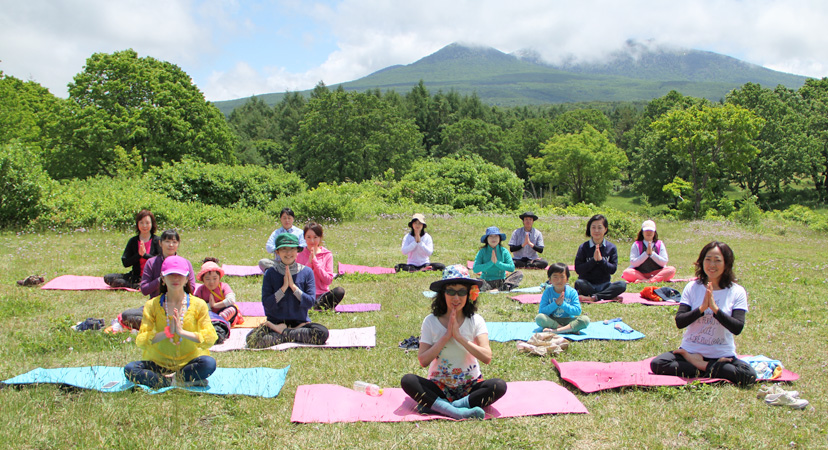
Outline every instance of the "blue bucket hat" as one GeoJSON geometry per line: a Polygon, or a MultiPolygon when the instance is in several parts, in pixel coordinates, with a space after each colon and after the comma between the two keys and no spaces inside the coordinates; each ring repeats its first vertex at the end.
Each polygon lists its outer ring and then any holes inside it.
{"type": "Polygon", "coordinates": [[[491,235],[499,235],[501,239],[501,241],[505,241],[506,239],[506,235],[500,231],[498,227],[494,226],[487,228],[485,234],[481,237],[480,242],[482,243],[486,243],[487,237],[491,235]]]}
{"type": "Polygon", "coordinates": [[[429,288],[435,292],[439,292],[442,286],[449,284],[473,284],[479,287],[483,285],[484,281],[479,279],[472,278],[469,274],[468,268],[459,264],[446,267],[443,272],[442,279],[432,282],[429,288]]]}

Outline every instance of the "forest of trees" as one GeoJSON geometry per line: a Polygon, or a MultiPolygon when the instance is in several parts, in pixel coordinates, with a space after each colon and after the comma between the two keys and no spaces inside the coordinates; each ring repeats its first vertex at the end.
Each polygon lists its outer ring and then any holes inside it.
{"type": "MultiPolygon", "coordinates": [[[[68,99],[57,98],[37,83],[0,74],[0,172],[5,184],[0,199],[0,225],[25,225],[51,207],[45,200],[85,180],[108,178],[153,182],[166,173],[159,168],[185,164],[202,168],[206,178],[217,180],[227,172],[245,173],[260,183],[267,175],[252,168],[239,171],[228,166],[246,165],[292,178],[282,195],[296,195],[313,188],[335,189],[345,183],[373,182],[381,186],[386,201],[404,201],[461,208],[517,208],[522,197],[553,198],[567,204],[602,203],[613,190],[625,189],[652,205],[667,205],[687,217],[704,217],[707,211],[723,208],[724,192],[735,185],[765,209],[782,208],[794,203],[821,204],[828,198],[828,79],[807,81],[800,90],[746,83],[717,103],[672,92],[649,102],[578,104],[504,108],[484,105],[476,95],[462,96],[454,92],[430,92],[423,81],[409,92],[348,92],[319,83],[309,96],[290,91],[273,108],[255,97],[225,118],[204,96],[180,67],[126,50],[109,54],[93,54],[70,85],[68,99]],[[439,176],[463,199],[437,199],[439,176]],[[457,166],[472,172],[467,177],[450,168],[457,166]]],[[[250,191],[254,181],[223,181],[212,184],[235,184],[238,191],[250,191]]],[[[263,210],[264,199],[241,202],[263,210]]],[[[209,202],[211,188],[204,188],[199,200],[209,202]]]]}

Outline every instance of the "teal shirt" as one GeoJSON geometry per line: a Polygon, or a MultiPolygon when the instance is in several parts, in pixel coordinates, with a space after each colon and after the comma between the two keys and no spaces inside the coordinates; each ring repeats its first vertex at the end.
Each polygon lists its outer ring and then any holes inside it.
{"type": "Polygon", "coordinates": [[[473,267],[474,273],[481,273],[481,278],[486,281],[493,280],[498,280],[505,279],[507,271],[512,272],[516,269],[511,254],[506,248],[501,245],[495,247],[497,258],[497,263],[492,262],[492,247],[486,244],[486,247],[480,249],[477,254],[473,267]]]}

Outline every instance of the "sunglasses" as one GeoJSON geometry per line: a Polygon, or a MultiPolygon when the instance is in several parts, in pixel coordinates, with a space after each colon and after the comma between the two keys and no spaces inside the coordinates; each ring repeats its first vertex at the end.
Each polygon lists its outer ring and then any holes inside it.
{"type": "Polygon", "coordinates": [[[468,295],[469,291],[468,289],[464,288],[457,290],[451,288],[447,288],[445,291],[445,295],[450,296],[458,296],[463,297],[468,295]]]}

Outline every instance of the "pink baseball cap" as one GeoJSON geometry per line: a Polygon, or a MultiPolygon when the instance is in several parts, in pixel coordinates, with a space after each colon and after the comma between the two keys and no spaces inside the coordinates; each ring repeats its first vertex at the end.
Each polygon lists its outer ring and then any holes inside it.
{"type": "Polygon", "coordinates": [[[166,258],[162,263],[161,274],[162,276],[166,276],[170,274],[177,274],[187,277],[189,274],[189,262],[185,258],[175,255],[166,258]]]}

